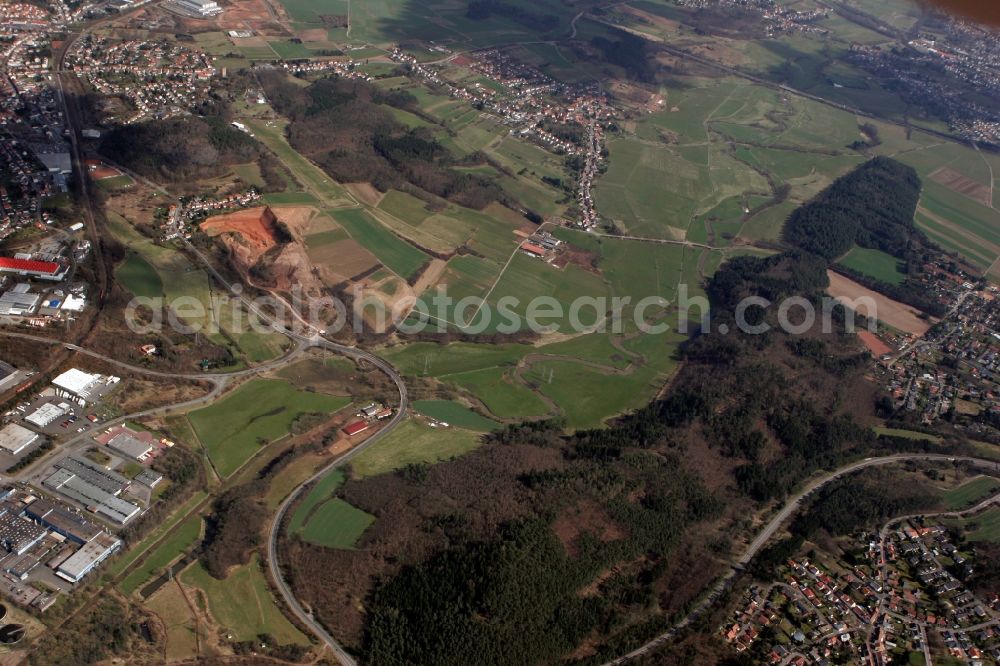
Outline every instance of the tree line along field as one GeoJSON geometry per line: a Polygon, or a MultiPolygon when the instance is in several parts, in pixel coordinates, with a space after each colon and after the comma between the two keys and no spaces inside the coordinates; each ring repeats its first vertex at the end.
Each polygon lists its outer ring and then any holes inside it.
{"type": "Polygon", "coordinates": [[[167,538],[156,548],[144,556],[142,562],[125,577],[119,587],[125,594],[130,595],[193,547],[202,534],[202,520],[200,515],[195,514],[189,517],[179,524],[167,538]]]}
{"type": "Polygon", "coordinates": [[[658,392],[661,386],[676,369],[675,351],[686,336],[672,331],[659,334],[634,334],[614,338],[608,334],[589,334],[564,342],[540,346],[453,343],[445,347],[427,343],[416,343],[384,350],[382,354],[408,376],[432,377],[443,384],[460,389],[496,418],[510,420],[533,419],[551,415],[564,417],[570,429],[600,426],[605,419],[642,405],[658,392]]]}
{"type": "Polygon", "coordinates": [[[979,542],[1000,543],[1000,509],[994,506],[974,516],[958,519],[947,519],[943,522],[950,527],[963,529],[966,540],[973,543],[979,542]]]}
{"type": "Polygon", "coordinates": [[[348,397],[326,395],[299,390],[286,381],[271,379],[252,379],[210,406],[188,413],[187,418],[221,478],[226,478],[239,468],[265,445],[287,435],[294,421],[301,415],[311,413],[331,414],[351,403],[348,397]]]}

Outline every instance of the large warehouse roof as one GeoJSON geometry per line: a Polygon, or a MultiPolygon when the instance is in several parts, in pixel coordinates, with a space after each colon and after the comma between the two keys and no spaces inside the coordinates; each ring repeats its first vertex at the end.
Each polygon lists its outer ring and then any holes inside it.
{"type": "Polygon", "coordinates": [[[56,275],[64,268],[59,263],[26,259],[21,259],[6,257],[0,257],[0,270],[29,273],[43,275],[56,275]]]}
{"type": "Polygon", "coordinates": [[[11,423],[0,429],[0,449],[7,452],[15,455],[19,453],[38,438],[38,435],[34,432],[17,424],[11,423]]]}
{"type": "Polygon", "coordinates": [[[71,368],[58,376],[52,381],[53,385],[66,391],[84,398],[88,397],[91,388],[97,383],[101,381],[100,375],[87,373],[76,368],[71,368]]]}

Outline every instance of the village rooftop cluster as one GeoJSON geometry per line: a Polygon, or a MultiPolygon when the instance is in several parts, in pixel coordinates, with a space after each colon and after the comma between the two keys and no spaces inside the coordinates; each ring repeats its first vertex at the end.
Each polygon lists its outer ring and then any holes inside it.
{"type": "Polygon", "coordinates": [[[81,74],[90,85],[105,96],[126,101],[121,112],[104,119],[106,123],[128,124],[154,118],[161,119],[189,113],[196,104],[204,99],[208,91],[208,82],[216,72],[210,58],[203,53],[166,40],[112,40],[88,35],[76,42],[67,57],[70,68],[81,74]]]}
{"type": "Polygon", "coordinates": [[[870,666],[885,666],[914,652],[930,660],[932,646],[942,645],[949,656],[967,663],[1000,664],[1000,615],[997,611],[998,598],[981,599],[966,585],[975,569],[972,549],[954,540],[961,533],[932,519],[910,518],[889,523],[877,534],[863,534],[851,539],[844,559],[823,554],[819,560],[791,559],[779,569],[778,582],[764,588],[751,588],[720,633],[739,652],[750,651],[764,663],[826,666],[837,663],[854,663],[870,666]]]}

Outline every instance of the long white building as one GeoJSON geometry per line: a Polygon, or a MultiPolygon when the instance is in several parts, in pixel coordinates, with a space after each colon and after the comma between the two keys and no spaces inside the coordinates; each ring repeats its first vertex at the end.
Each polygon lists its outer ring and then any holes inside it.
{"type": "Polygon", "coordinates": [[[175,0],[176,4],[182,9],[199,14],[203,16],[213,16],[222,13],[222,8],[213,0],[175,0]]]}

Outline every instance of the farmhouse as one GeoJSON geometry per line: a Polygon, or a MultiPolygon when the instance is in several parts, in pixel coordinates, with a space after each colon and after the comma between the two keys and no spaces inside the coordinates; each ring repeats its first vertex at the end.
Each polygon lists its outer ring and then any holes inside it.
{"type": "Polygon", "coordinates": [[[39,435],[32,431],[17,424],[11,423],[0,430],[0,450],[13,455],[18,455],[39,438],[39,435]]]}

